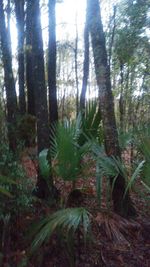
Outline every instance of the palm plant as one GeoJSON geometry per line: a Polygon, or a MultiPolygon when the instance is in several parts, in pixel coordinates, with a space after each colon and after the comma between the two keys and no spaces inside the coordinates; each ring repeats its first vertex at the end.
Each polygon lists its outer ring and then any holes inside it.
{"type": "MultiPolygon", "coordinates": [[[[97,196],[99,204],[100,205],[101,204],[102,186],[102,181],[103,177],[106,177],[108,182],[108,186],[110,184],[110,180],[113,176],[113,182],[111,186],[111,193],[113,190],[113,188],[116,180],[119,175],[123,176],[125,178],[126,182],[126,189],[124,193],[124,198],[129,188],[130,190],[135,181],[139,176],[143,168],[145,161],[140,162],[133,172],[129,180],[128,173],[128,172],[127,168],[123,162],[120,158],[116,158],[112,156],[108,157],[105,153],[102,147],[97,144],[92,144],[91,146],[91,150],[93,153],[94,157],[96,160],[96,178],[97,184],[96,182],[97,196]]],[[[108,200],[110,196],[107,196],[108,200]]]]}
{"type": "Polygon", "coordinates": [[[89,102],[89,103],[86,107],[86,109],[84,113],[80,113],[81,119],[81,127],[82,131],[81,132],[78,140],[78,144],[81,146],[87,142],[87,139],[98,139],[100,144],[101,143],[103,142],[103,133],[101,123],[101,118],[100,111],[97,107],[97,105],[96,101],[91,101],[93,102],[89,102]]]}
{"type": "Polygon", "coordinates": [[[70,262],[70,266],[74,266],[74,259],[73,255],[74,247],[74,243],[75,233],[80,229],[83,234],[84,244],[86,245],[87,236],[90,231],[90,218],[91,214],[84,208],[80,207],[81,208],[70,208],[59,210],[51,215],[50,215],[45,218],[35,227],[33,232],[31,233],[34,237],[34,239],[31,245],[31,254],[35,252],[38,248],[40,248],[43,243],[47,243],[55,232],[58,236],[63,238],[64,244],[67,243],[67,250],[69,255],[71,255],[70,262]]]}
{"type": "Polygon", "coordinates": [[[53,135],[54,137],[51,144],[51,155],[54,162],[54,166],[53,168],[57,175],[64,179],[62,180],[68,181],[72,181],[73,183],[73,188],[75,185],[75,183],[81,170],[81,161],[83,157],[88,150],[88,148],[86,144],[82,146],[81,147],[78,143],[79,137],[81,133],[81,116],[79,115],[76,121],[70,123],[67,121],[64,123],[59,123],[53,131],[53,135]]]}

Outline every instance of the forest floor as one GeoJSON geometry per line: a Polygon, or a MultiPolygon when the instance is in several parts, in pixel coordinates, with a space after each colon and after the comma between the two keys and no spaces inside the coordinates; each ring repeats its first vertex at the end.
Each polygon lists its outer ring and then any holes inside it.
{"type": "MultiPolygon", "coordinates": [[[[138,215],[133,219],[126,219],[106,209],[106,184],[104,181],[101,207],[101,211],[99,208],[96,197],[95,172],[94,162],[88,158],[87,160],[87,167],[76,184],[77,188],[82,189],[82,195],[76,199],[67,201],[69,193],[71,192],[71,182],[65,182],[58,178],[55,181],[56,187],[60,190],[61,194],[62,203],[67,206],[81,206],[86,208],[92,214],[91,218],[92,240],[84,246],[82,238],[75,240],[75,252],[74,254],[76,267],[130,267],[150,267],[150,212],[147,200],[141,197],[135,192],[131,192],[131,196],[138,215]],[[87,177],[84,179],[81,177],[87,177]]],[[[29,244],[26,238],[30,226],[33,222],[38,222],[40,218],[57,210],[58,209],[58,205],[49,206],[48,203],[39,200],[35,202],[34,211],[29,213],[27,211],[24,216],[18,217],[15,227],[13,227],[12,242],[12,250],[7,259],[12,258],[14,263],[13,267],[22,267],[27,265],[20,264],[21,260],[26,258],[27,252],[29,248],[29,244]]],[[[27,267],[70,267],[67,254],[63,244],[54,236],[48,243],[38,250],[29,262],[27,267]]],[[[35,183],[36,174],[36,170],[35,166],[28,155],[24,155],[22,159],[22,163],[27,173],[28,179],[32,179],[35,183]]],[[[143,190],[142,186],[139,181],[137,184],[139,191],[143,190]]]]}

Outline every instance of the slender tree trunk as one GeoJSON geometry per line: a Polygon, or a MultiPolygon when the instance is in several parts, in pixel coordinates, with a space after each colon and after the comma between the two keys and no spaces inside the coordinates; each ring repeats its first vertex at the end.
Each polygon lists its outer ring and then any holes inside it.
{"type": "Polygon", "coordinates": [[[123,65],[121,62],[120,67],[120,83],[121,89],[119,101],[119,105],[120,119],[120,130],[123,131],[124,127],[123,129],[124,123],[124,112],[123,97],[123,87],[124,77],[123,73],[124,67],[123,69],[123,65]]]}
{"type": "Polygon", "coordinates": [[[25,5],[24,0],[19,0],[21,1],[15,0],[15,9],[17,25],[18,35],[18,66],[19,84],[19,109],[21,114],[25,114],[26,110],[25,89],[24,86],[25,79],[24,78],[24,24],[25,20],[24,3],[25,5]]]}
{"type": "MultiPolygon", "coordinates": [[[[110,71],[109,66],[107,60],[107,55],[105,42],[105,38],[101,19],[99,1],[97,0],[87,0],[89,16],[89,27],[91,35],[92,44],[94,59],[95,68],[97,83],[99,88],[100,108],[103,123],[104,131],[105,146],[107,155],[109,156],[113,155],[113,156],[121,158],[121,154],[119,146],[117,130],[114,111],[114,104],[113,97],[111,89],[110,75],[110,71]]],[[[119,175],[118,176],[113,187],[112,196],[114,207],[114,211],[124,216],[129,216],[135,214],[135,210],[132,205],[128,192],[124,198],[124,194],[126,186],[126,182],[123,176],[119,175]]],[[[112,186],[112,184],[114,179],[111,176],[110,180],[112,186]]]]}
{"type": "Polygon", "coordinates": [[[32,10],[30,6],[30,2],[28,0],[27,5],[26,14],[27,12],[26,19],[26,44],[25,48],[26,54],[26,75],[27,93],[27,110],[28,114],[30,114],[34,116],[36,115],[35,109],[35,105],[34,86],[34,79],[33,75],[32,56],[32,27],[33,21],[32,10]]]}
{"type": "Polygon", "coordinates": [[[112,23],[113,21],[113,26],[111,26],[111,22],[109,26],[111,29],[112,27],[111,38],[110,36],[109,47],[109,66],[111,65],[112,53],[114,41],[116,26],[116,13],[117,9],[116,4],[113,8],[113,15],[111,19],[112,23]]]}
{"type": "Polygon", "coordinates": [[[86,100],[85,102],[86,96],[87,86],[89,74],[89,36],[88,19],[88,12],[86,12],[86,19],[84,33],[84,57],[83,72],[83,76],[82,87],[80,99],[80,110],[84,112],[85,110],[85,104],[86,100]]]}
{"type": "Polygon", "coordinates": [[[76,90],[76,113],[78,116],[79,108],[79,88],[78,73],[78,34],[77,19],[77,13],[76,15],[76,26],[75,24],[76,28],[76,32],[75,45],[74,54],[75,52],[75,74],[76,90]]]}
{"type": "MultiPolygon", "coordinates": [[[[31,11],[32,16],[31,31],[31,46],[32,66],[33,82],[33,86],[35,101],[35,108],[37,123],[37,136],[38,154],[44,149],[49,147],[49,136],[48,117],[47,98],[47,94],[45,82],[44,59],[43,45],[41,25],[40,18],[40,13],[39,0],[28,0],[27,5],[27,9],[31,11]]],[[[46,181],[39,171],[37,185],[37,196],[43,198],[48,197],[49,191],[48,183],[52,189],[53,183],[52,174],[50,178],[49,176],[49,181],[46,181]]]]}
{"type": "Polygon", "coordinates": [[[55,12],[56,0],[49,0],[48,4],[49,6],[49,35],[48,54],[48,77],[49,97],[49,109],[50,123],[52,124],[57,121],[58,121],[58,114],[57,97],[56,78],[56,21],[55,12]]]}
{"type": "Polygon", "coordinates": [[[4,81],[6,90],[7,110],[8,133],[8,137],[10,149],[15,152],[16,146],[16,141],[15,126],[16,120],[17,104],[17,100],[15,88],[15,84],[12,67],[12,60],[11,43],[9,30],[9,26],[7,29],[6,26],[5,21],[5,17],[3,5],[3,0],[1,0],[0,3],[0,37],[1,43],[2,57],[4,69],[4,81]]]}

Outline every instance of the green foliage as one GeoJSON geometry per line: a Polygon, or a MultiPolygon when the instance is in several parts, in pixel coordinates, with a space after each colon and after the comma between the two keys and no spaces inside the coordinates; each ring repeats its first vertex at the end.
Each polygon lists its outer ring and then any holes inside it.
{"type": "Polygon", "coordinates": [[[12,196],[8,190],[4,188],[4,185],[9,185],[7,186],[14,184],[16,185],[17,184],[13,181],[15,180],[10,179],[7,177],[0,175],[0,193],[5,195],[9,197],[13,197],[12,196]]]}
{"type": "Polygon", "coordinates": [[[95,102],[89,102],[84,113],[81,117],[81,131],[78,142],[80,146],[86,143],[87,141],[87,139],[98,139],[101,144],[103,141],[103,133],[101,123],[101,117],[99,109],[97,109],[97,103],[95,102]]]}
{"type": "MultiPolygon", "coordinates": [[[[144,163],[144,161],[140,162],[138,166],[136,167],[131,176],[129,180],[128,175],[129,177],[127,168],[121,159],[113,156],[109,157],[106,155],[101,147],[95,144],[91,144],[91,149],[93,153],[96,160],[96,176],[97,184],[96,182],[97,190],[97,196],[99,204],[100,206],[101,202],[101,196],[102,180],[105,176],[110,183],[110,178],[114,177],[113,178],[113,182],[111,188],[111,193],[115,184],[116,178],[120,175],[124,177],[126,182],[126,190],[125,188],[124,196],[125,196],[127,192],[133,185],[136,180],[139,176],[142,171],[144,163]]],[[[107,196],[107,200],[108,199],[112,196],[107,196]]]]}
{"type": "Polygon", "coordinates": [[[139,164],[132,175],[126,187],[126,189],[124,195],[125,196],[127,192],[133,185],[135,181],[139,176],[142,171],[144,163],[146,162],[144,161],[140,162],[139,164]]]}
{"type": "Polygon", "coordinates": [[[51,169],[50,166],[48,159],[48,149],[46,149],[42,150],[39,154],[39,164],[40,172],[43,178],[44,177],[46,179],[48,179],[50,176],[51,169]]]}
{"type": "MultiPolygon", "coordinates": [[[[59,237],[63,239],[65,245],[66,242],[67,244],[67,251],[69,255],[73,255],[74,247],[74,245],[75,233],[80,229],[83,235],[84,242],[86,245],[87,235],[90,230],[90,218],[91,214],[84,208],[80,207],[82,208],[69,208],[57,211],[51,215],[48,216],[42,220],[39,224],[35,226],[33,231],[32,233],[34,237],[34,239],[31,245],[31,253],[33,253],[39,248],[40,248],[43,243],[47,243],[54,233],[56,233],[59,237]]],[[[73,262],[71,265],[74,266],[73,262]]]]}
{"type": "Polygon", "coordinates": [[[53,134],[54,138],[52,143],[51,146],[51,155],[55,162],[54,167],[55,172],[60,176],[66,181],[76,181],[78,175],[81,168],[80,163],[82,158],[87,151],[87,147],[86,146],[82,146],[82,147],[78,145],[78,139],[80,135],[81,127],[80,129],[81,121],[79,116],[76,121],[70,123],[67,121],[63,123],[59,123],[55,129],[53,129],[53,134]]]}
{"type": "Polygon", "coordinates": [[[28,180],[23,169],[16,156],[12,154],[9,150],[8,146],[4,144],[0,146],[0,179],[1,193],[3,190],[3,194],[0,195],[0,214],[6,214],[10,213],[12,216],[20,213],[25,211],[28,208],[32,206],[31,189],[31,181],[28,181],[28,180]],[[10,196],[9,198],[7,197],[10,196]]]}
{"type": "Polygon", "coordinates": [[[134,140],[133,136],[133,132],[131,131],[125,132],[119,131],[118,135],[120,148],[123,150],[127,148],[134,140]]]}
{"type": "Polygon", "coordinates": [[[145,127],[141,130],[137,136],[138,136],[138,148],[143,157],[145,161],[142,174],[142,179],[145,185],[146,184],[149,188],[150,186],[150,127],[147,126],[145,130],[145,127]]]}
{"type": "Polygon", "coordinates": [[[36,118],[33,116],[29,114],[25,114],[24,116],[18,117],[17,124],[17,134],[19,141],[24,143],[25,146],[31,146],[35,144],[36,130],[36,118]]]}
{"type": "Polygon", "coordinates": [[[142,34],[144,31],[147,23],[148,3],[149,0],[145,0],[144,5],[142,1],[131,1],[125,0],[120,3],[120,13],[122,17],[123,18],[119,17],[119,21],[118,25],[119,25],[116,31],[115,42],[115,50],[117,54],[119,60],[122,64],[129,63],[133,58],[135,50],[139,44],[140,40],[143,39],[142,34]]]}

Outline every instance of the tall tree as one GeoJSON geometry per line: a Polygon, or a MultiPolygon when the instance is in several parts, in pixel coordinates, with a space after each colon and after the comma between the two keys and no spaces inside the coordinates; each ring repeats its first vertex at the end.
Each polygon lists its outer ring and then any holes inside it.
{"type": "Polygon", "coordinates": [[[56,0],[50,0],[48,1],[49,13],[49,34],[48,53],[48,77],[49,97],[49,109],[50,123],[52,124],[58,120],[58,114],[57,99],[56,80],[56,16],[55,14],[56,0]]]}
{"type": "MultiPolygon", "coordinates": [[[[101,17],[100,11],[99,0],[87,0],[87,3],[89,15],[89,27],[91,36],[94,59],[96,77],[99,90],[100,110],[103,123],[104,130],[105,148],[108,156],[114,155],[113,156],[121,158],[121,154],[119,146],[118,137],[115,118],[114,109],[114,104],[113,97],[111,89],[110,72],[110,68],[108,64],[106,48],[105,39],[101,17]]],[[[112,197],[114,205],[114,211],[124,216],[129,216],[135,214],[135,210],[133,206],[128,192],[124,198],[124,194],[126,186],[126,182],[123,176],[119,175],[118,176],[112,189],[112,197]]],[[[110,177],[111,186],[112,185],[115,177],[110,177]]]]}
{"type": "Polygon", "coordinates": [[[19,106],[20,112],[21,114],[25,114],[26,110],[25,91],[24,85],[25,81],[24,76],[24,32],[25,14],[24,8],[25,4],[25,1],[23,0],[15,0],[15,9],[17,25],[18,35],[18,67],[19,85],[19,106]]]}
{"type": "Polygon", "coordinates": [[[26,58],[25,56],[26,70],[26,75],[27,93],[27,110],[28,114],[35,115],[35,106],[34,87],[34,79],[33,75],[32,58],[32,34],[33,22],[32,9],[30,8],[30,4],[28,0],[27,4],[26,15],[26,43],[25,50],[26,58]]]}
{"type": "MultiPolygon", "coordinates": [[[[40,13],[39,0],[27,0],[27,15],[30,9],[32,16],[31,25],[30,23],[31,31],[31,60],[32,58],[31,65],[31,72],[33,76],[32,78],[35,101],[35,108],[37,123],[37,136],[38,154],[44,149],[49,147],[49,136],[48,117],[47,98],[47,94],[45,82],[44,57],[43,46],[42,34],[40,17],[40,13]]],[[[47,196],[49,192],[47,182],[43,178],[39,170],[37,186],[37,196],[44,198],[47,196]]],[[[52,186],[53,181],[51,176],[49,181],[52,186]]]]}
{"type": "Polygon", "coordinates": [[[88,12],[86,12],[86,18],[84,32],[84,56],[83,71],[83,75],[82,88],[80,98],[80,110],[85,110],[85,102],[87,86],[89,74],[89,36],[88,19],[88,12]]]}
{"type": "Polygon", "coordinates": [[[75,52],[75,75],[76,91],[76,113],[78,116],[79,108],[79,86],[78,71],[78,40],[79,42],[78,38],[79,40],[78,33],[78,27],[77,23],[79,22],[77,22],[78,16],[77,18],[77,13],[76,11],[75,22],[75,28],[76,32],[75,43],[74,54],[75,52]]]}
{"type": "Polygon", "coordinates": [[[15,151],[16,145],[16,136],[14,131],[15,127],[16,118],[17,106],[17,99],[16,95],[15,84],[12,67],[12,59],[11,44],[9,28],[9,24],[8,22],[8,26],[6,29],[5,17],[3,1],[4,0],[0,1],[0,37],[1,43],[2,57],[4,69],[4,80],[6,92],[7,108],[7,113],[8,131],[8,135],[9,145],[11,150],[15,151]]]}

